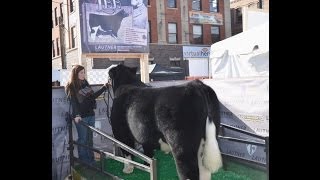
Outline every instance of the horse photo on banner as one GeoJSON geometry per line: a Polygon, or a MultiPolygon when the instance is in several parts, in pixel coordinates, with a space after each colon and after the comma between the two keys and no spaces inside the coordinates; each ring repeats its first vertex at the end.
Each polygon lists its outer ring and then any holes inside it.
{"type": "Polygon", "coordinates": [[[79,0],[80,31],[81,39],[82,53],[88,54],[89,53],[144,53],[149,52],[147,40],[148,32],[148,9],[145,0],[101,0],[97,1],[83,0],[79,0]]]}

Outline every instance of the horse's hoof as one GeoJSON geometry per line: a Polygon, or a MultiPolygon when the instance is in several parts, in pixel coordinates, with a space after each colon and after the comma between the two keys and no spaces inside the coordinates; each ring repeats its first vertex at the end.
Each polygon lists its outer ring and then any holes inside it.
{"type": "Polygon", "coordinates": [[[124,170],[123,168],[123,173],[128,174],[132,173],[134,169],[134,166],[132,165],[125,165],[124,170]]]}
{"type": "Polygon", "coordinates": [[[159,139],[158,143],[159,141],[161,151],[162,151],[166,154],[167,154],[171,151],[170,146],[166,143],[161,140],[163,139],[159,139]]]}
{"type": "Polygon", "coordinates": [[[64,180],[72,180],[72,175],[70,174],[67,176],[66,176],[64,180]]]}

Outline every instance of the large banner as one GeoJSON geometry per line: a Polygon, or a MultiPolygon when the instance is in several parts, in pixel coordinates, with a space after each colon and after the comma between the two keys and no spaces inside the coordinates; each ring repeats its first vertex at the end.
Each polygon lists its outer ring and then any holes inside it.
{"type": "Polygon", "coordinates": [[[191,11],[189,13],[190,23],[201,24],[221,25],[223,25],[223,17],[221,13],[205,13],[201,12],[191,11]]]}
{"type": "Polygon", "coordinates": [[[146,53],[149,51],[147,42],[148,30],[148,9],[144,0],[79,0],[81,37],[82,53],[146,53]]]}
{"type": "Polygon", "coordinates": [[[183,46],[183,56],[184,60],[186,58],[209,58],[210,54],[210,47],[196,46],[183,46]]]}
{"type": "Polygon", "coordinates": [[[269,77],[251,77],[249,78],[237,78],[225,79],[203,80],[205,84],[206,84],[213,88],[217,94],[220,102],[223,105],[221,109],[221,122],[245,130],[258,134],[262,136],[269,136],[269,77]]]}
{"type": "MultiPolygon", "coordinates": [[[[52,91],[52,180],[63,180],[70,172],[70,161],[69,150],[67,150],[69,137],[68,132],[68,128],[66,120],[66,112],[68,112],[69,102],[67,98],[63,89],[61,88],[53,88],[52,91]]],[[[73,126],[73,133],[75,137],[77,137],[76,130],[75,126],[73,126]]],[[[77,147],[75,147],[75,152],[77,156],[77,147]]]]}

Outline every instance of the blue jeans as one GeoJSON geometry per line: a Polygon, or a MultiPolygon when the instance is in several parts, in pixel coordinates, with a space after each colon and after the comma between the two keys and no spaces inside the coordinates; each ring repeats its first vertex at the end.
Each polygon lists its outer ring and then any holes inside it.
{"type": "MultiPolygon", "coordinates": [[[[82,144],[86,145],[90,147],[93,147],[93,133],[91,130],[84,126],[79,124],[80,123],[75,123],[78,134],[78,138],[77,142],[80,144],[82,144]]],[[[95,162],[94,159],[94,155],[93,151],[87,148],[81,146],[77,146],[78,150],[79,159],[89,164],[93,164],[95,162]]],[[[95,116],[90,116],[88,117],[82,118],[81,122],[82,121],[88,124],[89,125],[94,127],[95,123],[95,116]]]]}

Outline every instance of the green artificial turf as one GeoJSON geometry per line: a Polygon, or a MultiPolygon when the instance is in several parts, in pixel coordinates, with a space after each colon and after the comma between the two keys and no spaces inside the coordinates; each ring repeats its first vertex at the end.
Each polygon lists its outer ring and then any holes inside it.
{"type": "MultiPolygon", "coordinates": [[[[267,180],[267,175],[265,171],[255,169],[239,163],[232,161],[228,160],[224,160],[224,169],[219,169],[219,171],[213,174],[211,179],[214,180],[267,180]]],[[[171,154],[166,154],[161,151],[155,151],[155,159],[157,159],[158,175],[158,180],[177,180],[179,179],[177,174],[174,160],[171,154]]],[[[105,165],[104,169],[108,172],[121,178],[127,180],[146,180],[150,179],[150,173],[141,170],[136,168],[134,170],[132,174],[126,174],[122,172],[123,167],[123,163],[110,159],[105,159],[105,165]]],[[[88,179],[96,179],[96,180],[100,179],[98,175],[92,176],[84,175],[88,179]]],[[[135,161],[142,162],[140,159],[134,158],[135,161]]],[[[85,173],[80,172],[81,175],[85,173]]],[[[81,170],[78,168],[79,172],[81,170]]]]}

